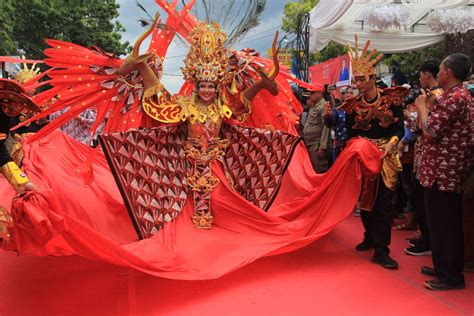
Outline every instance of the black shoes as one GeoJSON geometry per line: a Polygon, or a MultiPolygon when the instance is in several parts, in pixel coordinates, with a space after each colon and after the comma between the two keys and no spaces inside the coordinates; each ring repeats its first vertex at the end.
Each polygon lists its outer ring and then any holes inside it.
{"type": "Polygon", "coordinates": [[[405,253],[409,255],[418,256],[431,255],[431,250],[425,247],[424,247],[420,244],[415,244],[414,246],[410,247],[404,249],[405,253]]]}
{"type": "MultiPolygon", "coordinates": [[[[398,267],[398,263],[387,255],[388,254],[379,255],[375,255],[375,253],[371,260],[376,263],[379,264],[385,268],[390,269],[397,269],[398,267]]],[[[374,248],[374,244],[370,241],[364,238],[362,242],[355,246],[355,250],[360,251],[365,251],[374,248]]]]}
{"type": "Polygon", "coordinates": [[[437,274],[434,268],[427,266],[422,266],[421,269],[421,273],[425,275],[432,276],[434,277],[438,275],[437,274]]]}
{"type": "Polygon", "coordinates": [[[442,291],[458,289],[464,289],[465,287],[464,277],[461,277],[454,280],[448,280],[445,278],[440,277],[433,267],[426,266],[421,266],[421,273],[429,276],[438,277],[438,278],[430,280],[425,281],[424,286],[429,289],[434,290],[442,291]]]}
{"type": "Polygon", "coordinates": [[[462,281],[454,282],[448,282],[444,280],[438,279],[432,279],[434,280],[429,280],[424,283],[425,287],[431,290],[435,290],[442,291],[458,289],[463,289],[465,288],[465,284],[463,280],[462,281]]]}
{"type": "Polygon", "coordinates": [[[415,239],[409,239],[408,242],[409,245],[412,246],[422,245],[423,243],[423,239],[419,238],[415,239]]]}
{"type": "Polygon", "coordinates": [[[379,264],[383,267],[387,269],[397,269],[398,267],[398,263],[390,257],[388,255],[384,255],[382,256],[374,256],[372,259],[371,258],[372,262],[379,264]]]}
{"type": "Polygon", "coordinates": [[[355,250],[360,251],[365,251],[373,248],[374,247],[372,242],[371,242],[366,239],[365,238],[362,242],[355,246],[355,250]]]}

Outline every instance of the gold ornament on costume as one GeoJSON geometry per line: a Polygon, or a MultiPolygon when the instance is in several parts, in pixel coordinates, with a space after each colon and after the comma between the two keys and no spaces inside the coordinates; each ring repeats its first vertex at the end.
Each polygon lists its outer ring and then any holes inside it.
{"type": "Polygon", "coordinates": [[[353,129],[359,129],[366,131],[370,129],[374,120],[378,121],[378,125],[383,128],[387,128],[392,124],[398,121],[398,117],[393,112],[390,108],[392,105],[396,106],[400,106],[408,92],[407,88],[401,87],[385,88],[383,91],[377,90],[377,97],[375,101],[371,103],[367,102],[363,97],[354,97],[350,98],[343,103],[341,107],[350,115],[354,114],[354,122],[353,129]]]}
{"type": "Polygon", "coordinates": [[[27,137],[34,135],[34,133],[18,133],[13,135],[13,141],[9,151],[10,155],[15,163],[20,166],[23,160],[24,156],[23,144],[27,137]]]}
{"type": "Polygon", "coordinates": [[[431,97],[433,97],[435,99],[442,95],[443,91],[444,90],[440,88],[436,88],[438,89],[430,90],[426,91],[428,96],[431,97]]]}
{"type": "MultiPolygon", "coordinates": [[[[382,160],[382,168],[380,173],[381,177],[369,178],[363,178],[363,185],[361,195],[357,207],[362,210],[367,211],[372,211],[377,197],[377,188],[379,185],[379,181],[383,181],[386,187],[393,191],[395,191],[398,180],[398,174],[402,169],[402,165],[395,145],[393,146],[391,151],[384,156],[382,160]]],[[[385,151],[385,145],[389,142],[393,142],[394,138],[367,139],[378,147],[381,152],[385,151]]]]}
{"type": "MultiPolygon", "coordinates": [[[[27,64],[23,64],[23,65],[18,72],[14,75],[14,79],[21,84],[23,84],[37,76],[40,72],[40,70],[36,65],[36,63],[31,66],[31,68],[28,67],[27,64]]],[[[26,57],[22,56],[23,60],[24,59],[26,57]]]]}
{"type": "Polygon", "coordinates": [[[199,138],[189,138],[185,145],[185,154],[191,165],[191,170],[186,179],[189,187],[193,193],[194,207],[194,212],[192,219],[195,228],[204,229],[210,229],[214,220],[211,208],[211,191],[219,184],[220,180],[212,174],[212,165],[214,161],[221,160],[225,153],[225,150],[229,144],[229,140],[225,139],[215,138],[208,140],[204,137],[199,138]]]}
{"type": "Polygon", "coordinates": [[[168,123],[177,123],[188,120],[192,123],[198,122],[203,123],[209,119],[215,123],[222,118],[230,118],[233,113],[229,106],[226,103],[224,97],[224,103],[220,98],[210,105],[201,104],[195,95],[191,97],[176,95],[170,97],[168,93],[163,91],[161,84],[159,86],[150,88],[145,91],[142,101],[142,106],[145,112],[151,117],[159,122],[168,123]]]}
{"type": "Polygon", "coordinates": [[[10,230],[13,226],[13,220],[9,213],[7,211],[3,206],[0,206],[0,245],[6,245],[10,242],[11,238],[11,235],[10,230]]]}
{"type": "Polygon", "coordinates": [[[213,217],[212,213],[194,213],[192,217],[192,221],[195,227],[195,228],[202,229],[211,229],[214,221],[214,217],[213,217]]]}
{"type": "Polygon", "coordinates": [[[16,190],[22,189],[23,188],[25,184],[29,182],[29,180],[25,173],[19,168],[15,162],[10,161],[0,167],[0,172],[14,188],[16,190]]]}
{"type": "Polygon", "coordinates": [[[349,43],[348,45],[349,53],[349,57],[350,57],[353,76],[354,77],[364,76],[368,81],[370,75],[376,75],[376,70],[375,65],[383,56],[383,54],[378,54],[373,60],[372,57],[377,53],[377,49],[372,50],[371,53],[367,52],[370,44],[370,40],[367,40],[363,50],[359,56],[358,38],[355,33],[355,45],[353,49],[349,43]]]}
{"type": "Polygon", "coordinates": [[[215,123],[219,121],[222,118],[230,118],[233,113],[231,109],[225,104],[221,103],[220,99],[217,99],[216,102],[206,105],[201,103],[195,95],[190,97],[178,97],[178,104],[181,106],[183,118],[187,119],[192,123],[198,122],[203,123],[209,119],[215,123]]]}
{"type": "Polygon", "coordinates": [[[224,44],[227,39],[227,35],[222,31],[217,23],[206,24],[205,22],[201,22],[193,31],[190,36],[191,46],[185,60],[185,66],[182,70],[185,80],[198,84],[199,82],[208,81],[214,82],[219,85],[223,83],[230,83],[233,77],[228,71],[229,58],[227,50],[224,48],[224,44]]]}

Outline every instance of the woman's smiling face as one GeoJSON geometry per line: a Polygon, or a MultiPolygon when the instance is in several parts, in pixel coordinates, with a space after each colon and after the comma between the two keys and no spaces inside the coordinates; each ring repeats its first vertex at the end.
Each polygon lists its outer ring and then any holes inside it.
{"type": "Polygon", "coordinates": [[[207,81],[203,81],[198,84],[197,94],[200,100],[206,104],[206,105],[211,103],[215,101],[216,95],[216,84],[213,82],[207,81]]]}

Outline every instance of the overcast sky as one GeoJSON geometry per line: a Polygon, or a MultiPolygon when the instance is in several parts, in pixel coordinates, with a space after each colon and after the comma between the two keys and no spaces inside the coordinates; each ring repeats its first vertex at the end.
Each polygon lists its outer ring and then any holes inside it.
{"type": "MultiPolygon", "coordinates": [[[[251,47],[265,55],[267,50],[271,45],[275,31],[279,30],[281,34],[280,25],[281,27],[284,5],[289,0],[267,0],[265,8],[261,16],[259,25],[253,29],[234,46],[238,49],[247,47],[251,47]]],[[[133,45],[138,37],[146,30],[139,25],[138,18],[145,17],[145,15],[137,6],[134,0],[117,0],[117,3],[121,6],[119,10],[120,13],[119,20],[126,29],[122,36],[123,41],[128,41],[133,45]]],[[[169,48],[167,57],[170,57],[165,60],[165,74],[163,81],[166,87],[173,93],[178,91],[182,83],[180,68],[184,57],[178,57],[186,54],[188,48],[177,40],[169,48]]],[[[139,2],[153,15],[159,8],[157,4],[152,0],[140,0],[139,2]]],[[[142,46],[142,52],[149,45],[145,41],[142,46]]],[[[166,14],[162,13],[162,20],[165,20],[166,14]]],[[[243,5],[249,0],[240,0],[243,5]]],[[[291,40],[294,36],[288,36],[291,40]]],[[[217,4],[221,1],[215,0],[217,4]]],[[[285,35],[281,35],[280,38],[285,35]]]]}

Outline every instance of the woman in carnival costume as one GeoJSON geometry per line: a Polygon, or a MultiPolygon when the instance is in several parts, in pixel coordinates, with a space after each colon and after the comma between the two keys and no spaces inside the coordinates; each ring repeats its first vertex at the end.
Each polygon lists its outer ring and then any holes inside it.
{"type": "Polygon", "coordinates": [[[251,50],[235,51],[224,47],[226,36],[216,24],[198,23],[187,16],[170,15],[167,22],[168,28],[156,29],[157,19],[148,33],[152,33],[151,47],[146,54],[139,55],[139,44],[147,34],[138,41],[131,57],[124,61],[95,48],[88,49],[69,43],[49,40],[46,63],[55,68],[48,74],[53,88],[33,97],[40,105],[54,97],[58,100],[34,119],[70,106],[68,111],[30,138],[25,148],[25,169],[41,189],[14,200],[11,211],[14,222],[11,241],[5,248],[24,253],[59,255],[75,254],[133,268],[158,276],[176,279],[206,279],[219,277],[264,256],[287,252],[308,244],[326,234],[352,211],[360,191],[362,177],[374,175],[380,170],[382,153],[373,145],[362,139],[352,141],[329,172],[324,175],[314,174],[306,151],[293,127],[299,107],[286,80],[291,77],[285,70],[279,71],[277,62],[261,58],[251,50]],[[191,44],[183,72],[186,82],[178,95],[171,95],[163,88],[158,76],[167,47],[175,32],[184,34],[191,44]],[[104,134],[100,139],[106,155],[78,143],[53,130],[90,106],[97,107],[96,127],[107,117],[104,134]],[[338,198],[341,190],[347,193],[344,199],[338,198]]]}

